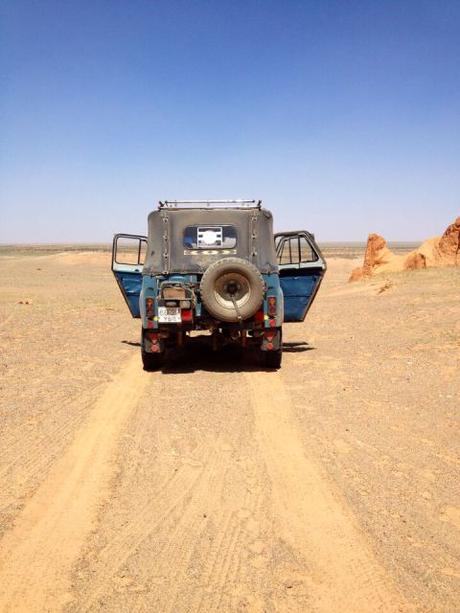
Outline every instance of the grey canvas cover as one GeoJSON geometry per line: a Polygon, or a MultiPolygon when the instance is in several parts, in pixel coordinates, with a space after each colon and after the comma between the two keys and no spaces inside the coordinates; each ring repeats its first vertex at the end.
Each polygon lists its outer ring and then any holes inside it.
{"type": "Polygon", "coordinates": [[[150,213],[148,219],[148,252],[144,267],[143,274],[203,273],[210,264],[223,257],[238,257],[250,261],[263,273],[267,274],[278,271],[273,234],[273,221],[271,211],[256,208],[238,209],[173,209],[164,208],[150,213]],[[237,241],[234,249],[189,249],[184,243],[184,230],[190,226],[224,226],[231,225],[236,229],[237,241]]]}

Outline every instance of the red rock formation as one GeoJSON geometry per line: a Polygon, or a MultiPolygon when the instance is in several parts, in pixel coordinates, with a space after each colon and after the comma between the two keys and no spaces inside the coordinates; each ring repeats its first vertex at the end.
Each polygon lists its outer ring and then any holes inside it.
{"type": "Polygon", "coordinates": [[[417,249],[413,251],[406,256],[393,254],[387,247],[385,239],[377,234],[369,234],[363,265],[352,271],[349,281],[355,281],[372,276],[379,273],[421,269],[431,267],[460,265],[460,216],[454,223],[449,225],[442,237],[427,240],[417,249]]]}
{"type": "Polygon", "coordinates": [[[454,265],[460,264],[460,217],[457,217],[454,223],[450,224],[442,236],[439,243],[439,251],[442,256],[454,265]]]}
{"type": "Polygon", "coordinates": [[[423,269],[427,267],[425,255],[416,251],[410,253],[407,257],[404,262],[404,270],[410,270],[423,269]]]}
{"type": "Polygon", "coordinates": [[[353,270],[349,280],[354,281],[364,278],[370,278],[374,273],[375,269],[392,261],[396,257],[388,248],[385,239],[381,236],[377,234],[370,234],[368,238],[363,265],[353,270]]]}

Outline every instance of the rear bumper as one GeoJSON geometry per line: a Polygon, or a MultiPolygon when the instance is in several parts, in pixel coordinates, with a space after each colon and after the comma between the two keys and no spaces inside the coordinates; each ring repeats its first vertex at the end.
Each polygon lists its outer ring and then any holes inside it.
{"type": "Polygon", "coordinates": [[[265,328],[246,328],[235,325],[228,325],[211,329],[206,329],[189,326],[181,326],[173,324],[165,324],[156,329],[142,329],[142,348],[145,353],[162,353],[168,348],[182,347],[191,340],[191,332],[198,332],[192,337],[199,337],[203,340],[208,339],[214,350],[229,344],[245,347],[256,347],[263,351],[278,350],[281,346],[281,327],[265,328]]]}

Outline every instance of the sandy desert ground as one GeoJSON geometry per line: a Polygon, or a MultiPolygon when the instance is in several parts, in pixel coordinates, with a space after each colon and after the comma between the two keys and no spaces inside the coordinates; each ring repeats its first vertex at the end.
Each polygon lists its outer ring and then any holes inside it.
{"type": "Polygon", "coordinates": [[[108,253],[12,254],[1,255],[0,304],[1,486],[0,495],[0,611],[161,611],[258,611],[321,612],[460,611],[460,570],[459,404],[460,392],[460,269],[433,269],[382,276],[373,281],[346,283],[356,259],[331,257],[326,280],[305,324],[286,324],[284,364],[280,372],[266,372],[234,351],[216,355],[197,344],[169,359],[162,373],[145,373],[140,366],[139,322],[131,319],[112,276],[108,253]]]}

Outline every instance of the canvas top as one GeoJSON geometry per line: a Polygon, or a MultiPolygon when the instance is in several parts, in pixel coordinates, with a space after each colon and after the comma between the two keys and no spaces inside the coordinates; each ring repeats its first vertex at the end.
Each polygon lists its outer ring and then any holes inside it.
{"type": "Polygon", "coordinates": [[[273,232],[273,221],[271,212],[258,206],[252,207],[226,207],[194,208],[162,207],[148,216],[148,253],[144,267],[144,274],[203,273],[210,264],[223,257],[240,257],[253,263],[261,273],[270,273],[278,270],[275,252],[273,232]]]}

